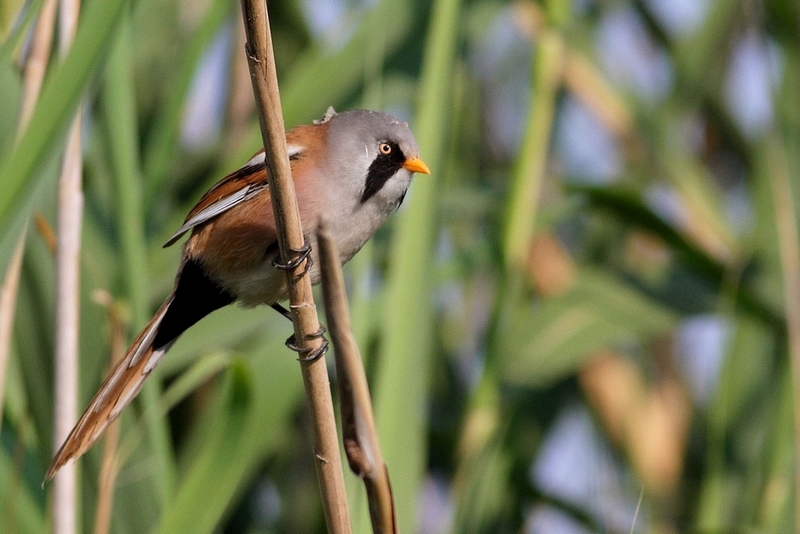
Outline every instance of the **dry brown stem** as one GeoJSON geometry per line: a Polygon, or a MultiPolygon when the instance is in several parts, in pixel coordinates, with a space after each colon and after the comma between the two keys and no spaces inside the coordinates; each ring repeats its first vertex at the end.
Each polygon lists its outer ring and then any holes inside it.
{"type": "MultiPolygon", "coordinates": [[[[264,0],[241,0],[247,41],[246,48],[270,179],[271,199],[277,225],[281,260],[285,263],[300,257],[298,251],[305,245],[286,147],[285,133],[267,11],[264,0]]],[[[300,361],[307,398],[313,424],[315,462],[329,533],[349,533],[351,530],[328,376],[325,359],[319,358],[313,361],[300,361]]],[[[299,347],[313,350],[321,347],[323,340],[314,334],[320,329],[309,276],[304,274],[307,260],[294,269],[287,270],[287,281],[296,339],[299,347]]]]}
{"type": "MultiPolygon", "coordinates": [[[[57,280],[55,356],[54,367],[55,382],[54,431],[54,451],[66,439],[75,421],[78,408],[77,404],[80,285],[80,245],[83,198],[81,187],[81,176],[82,172],[80,110],[78,110],[70,131],[58,189],[58,234],[56,250],[57,280]]],[[[66,534],[75,532],[76,524],[75,506],[76,476],[75,467],[73,463],[61,469],[53,484],[53,527],[56,534],[66,534]]]]}
{"type": "MultiPolygon", "coordinates": [[[[82,191],[81,110],[79,105],[69,131],[58,186],[58,227],[56,269],[56,321],[54,375],[54,451],[66,439],[76,418],[78,393],[78,363],[80,284],[80,255],[83,197],[82,191]]],[[[76,471],[73,464],[62,469],[54,481],[52,490],[53,534],[73,534],[77,528],[76,471]]],[[[75,37],[80,7],[80,0],[62,0],[59,4],[59,49],[62,58],[66,55],[75,37]]]]}
{"type": "Polygon", "coordinates": [[[337,383],[339,388],[344,447],[352,471],[363,479],[366,488],[373,531],[377,533],[388,534],[397,532],[395,510],[387,467],[384,462],[378,438],[368,384],[361,357],[352,329],[340,257],[337,247],[326,231],[323,220],[317,235],[325,309],[336,360],[337,383]]]}

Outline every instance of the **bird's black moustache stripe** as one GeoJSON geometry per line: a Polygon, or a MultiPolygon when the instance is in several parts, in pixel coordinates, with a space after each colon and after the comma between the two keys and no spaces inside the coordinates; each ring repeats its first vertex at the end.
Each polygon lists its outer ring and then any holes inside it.
{"type": "Polygon", "coordinates": [[[368,170],[365,182],[365,188],[360,201],[363,204],[381,190],[389,179],[399,170],[402,168],[405,161],[405,157],[397,144],[393,142],[387,142],[390,146],[392,150],[389,154],[380,153],[371,164],[368,170]]]}

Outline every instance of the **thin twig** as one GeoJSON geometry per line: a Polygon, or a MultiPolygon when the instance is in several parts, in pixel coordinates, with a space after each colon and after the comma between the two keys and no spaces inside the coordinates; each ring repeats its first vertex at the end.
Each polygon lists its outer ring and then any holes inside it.
{"type": "Polygon", "coordinates": [[[643,501],[644,491],[644,484],[641,487],[640,493],[631,523],[631,527],[628,534],[634,534],[638,517],[641,507],[643,501]]]}
{"type": "Polygon", "coordinates": [[[344,448],[352,471],[364,481],[367,493],[373,532],[384,534],[397,533],[395,511],[388,471],[380,448],[366,375],[359,350],[353,334],[339,253],[322,220],[317,235],[325,310],[335,355],[338,389],[339,387],[344,448]]]}
{"type": "MultiPolygon", "coordinates": [[[[246,48],[270,179],[270,193],[278,231],[281,260],[286,263],[300,255],[294,251],[302,249],[305,243],[294,190],[286,147],[285,132],[278,88],[268,16],[264,0],[241,0],[247,40],[246,48]]],[[[300,361],[314,432],[314,449],[318,479],[329,533],[349,533],[351,529],[328,376],[325,359],[320,357],[314,361],[300,361]]],[[[322,346],[323,339],[313,335],[320,327],[311,289],[311,283],[306,271],[307,260],[297,267],[286,272],[296,340],[300,347],[313,350],[322,346]]]]}
{"type": "MultiPolygon", "coordinates": [[[[77,413],[80,286],[80,250],[83,198],[81,183],[82,174],[81,127],[82,110],[79,105],[69,131],[58,187],[58,229],[56,265],[57,271],[56,307],[54,421],[53,441],[55,451],[69,434],[77,413]]],[[[73,464],[62,469],[54,481],[52,494],[53,530],[54,534],[73,534],[77,529],[76,470],[73,464]]],[[[59,5],[59,47],[61,58],[65,57],[74,40],[80,8],[80,0],[62,0],[59,5]]]]}

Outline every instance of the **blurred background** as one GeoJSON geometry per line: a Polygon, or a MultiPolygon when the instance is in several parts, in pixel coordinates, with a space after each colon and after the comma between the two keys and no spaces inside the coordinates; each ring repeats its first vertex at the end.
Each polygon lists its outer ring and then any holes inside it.
{"type": "MultiPolygon", "coordinates": [[[[399,212],[346,268],[353,320],[373,393],[380,434],[403,532],[584,533],[797,532],[796,390],[800,379],[800,258],[798,232],[800,129],[800,6],[792,0],[433,0],[299,0],[269,3],[286,127],[319,119],[328,107],[382,109],[409,121],[433,176],[418,176],[399,212]]],[[[0,447],[0,532],[49,532],[50,513],[41,479],[52,455],[56,184],[67,124],[78,102],[83,102],[83,217],[81,261],[80,409],[90,400],[114,355],[124,349],[171,290],[180,247],[161,248],[205,190],[247,160],[260,146],[238,4],[224,0],[85,0],[74,47],[66,59],[48,50],[43,93],[26,134],[16,140],[35,19],[47,0],[1,0],[0,16],[0,272],[17,300],[0,313],[14,328],[3,344],[0,447]],[[20,235],[25,235],[19,282],[8,282],[12,253],[20,235]]],[[[87,532],[324,532],[301,377],[293,355],[282,346],[291,326],[271,310],[229,308],[204,319],[175,344],[138,401],[125,412],[115,449],[120,466],[101,487],[102,442],[79,462],[79,530],[87,532]]],[[[355,532],[370,531],[362,485],[346,471],[355,532]]]]}

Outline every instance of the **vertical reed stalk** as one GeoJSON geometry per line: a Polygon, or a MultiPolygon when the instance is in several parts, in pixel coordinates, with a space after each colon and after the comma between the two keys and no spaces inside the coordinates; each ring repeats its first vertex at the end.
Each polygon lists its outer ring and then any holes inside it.
{"type": "Polygon", "coordinates": [[[506,268],[514,268],[522,271],[527,261],[530,240],[532,235],[547,164],[547,152],[552,131],[556,100],[556,94],[560,86],[564,57],[564,46],[562,38],[556,30],[544,29],[536,44],[533,85],[534,91],[527,123],[527,129],[511,184],[504,235],[503,252],[506,268]]]}
{"type": "MultiPolygon", "coordinates": [[[[396,220],[387,280],[386,306],[382,313],[382,352],[375,383],[375,410],[387,465],[394,469],[393,486],[400,531],[414,531],[416,518],[415,506],[426,464],[427,432],[426,418],[433,348],[435,320],[432,301],[434,269],[433,251],[437,234],[440,182],[434,177],[420,176],[414,180],[402,213],[396,220]]],[[[433,3],[426,41],[414,128],[422,155],[435,175],[441,171],[452,93],[452,75],[462,21],[460,0],[440,0],[433,3]]]]}
{"type": "MultiPolygon", "coordinates": [[[[78,111],[70,131],[58,187],[58,234],[56,251],[57,279],[55,354],[54,431],[54,450],[58,449],[68,435],[75,421],[77,410],[79,319],[80,292],[79,287],[80,232],[81,226],[83,198],[81,190],[81,142],[80,111],[78,111]]],[[[55,534],[68,534],[76,532],[76,471],[74,463],[63,467],[53,483],[53,530],[55,534]]]]}
{"type": "Polygon", "coordinates": [[[369,388],[360,352],[352,329],[344,280],[338,248],[322,221],[318,231],[318,243],[325,311],[334,347],[344,447],[352,471],[363,480],[366,489],[373,532],[377,534],[396,534],[398,530],[388,470],[384,462],[376,428],[369,388]]]}
{"type": "MultiPolygon", "coordinates": [[[[133,326],[136,331],[148,322],[149,314],[147,296],[148,267],[144,217],[146,211],[143,200],[138,143],[139,134],[136,113],[136,102],[133,66],[133,45],[131,16],[127,14],[119,27],[118,34],[106,68],[103,88],[104,116],[106,120],[109,138],[110,161],[113,169],[115,220],[118,233],[123,277],[127,296],[131,304],[133,315],[133,326]]],[[[153,458],[159,474],[159,481],[153,487],[158,493],[161,505],[165,506],[174,491],[176,473],[167,425],[157,408],[161,387],[159,380],[152,378],[145,383],[140,398],[143,408],[147,437],[154,451],[153,458]]],[[[153,372],[158,376],[159,371],[157,367],[153,372]]]]}
{"type": "Polygon", "coordinates": [[[542,25],[538,30],[534,48],[529,109],[523,141],[515,165],[508,194],[502,250],[506,273],[495,310],[493,332],[490,336],[487,363],[478,386],[474,390],[463,425],[458,447],[459,467],[454,483],[460,502],[456,517],[457,528],[465,528],[472,520],[475,503],[475,489],[486,475],[482,465],[487,463],[485,452],[487,446],[501,427],[502,420],[496,363],[498,339],[502,335],[502,328],[498,326],[520,298],[524,271],[532,238],[542,185],[545,179],[557,97],[561,85],[565,48],[561,35],[556,30],[542,25]]]}
{"type": "Polygon", "coordinates": [[[17,141],[22,132],[26,129],[38,100],[48,63],[51,49],[54,30],[54,24],[57,4],[55,0],[45,0],[40,11],[35,27],[29,55],[25,62],[22,99],[17,141]]]}
{"type": "MultiPolygon", "coordinates": [[[[16,299],[26,235],[26,229],[23,229],[15,247],[0,289],[0,415],[2,413],[5,390],[5,377],[12,338],[12,329],[14,321],[16,299]]],[[[0,417],[0,426],[2,423],[2,417],[0,417]]]]}
{"type": "MultiPolygon", "coordinates": [[[[299,256],[297,252],[305,245],[286,147],[285,132],[267,10],[264,0],[241,0],[247,39],[246,48],[266,156],[266,162],[271,180],[270,185],[271,199],[278,231],[281,261],[287,262],[299,256]]],[[[319,358],[313,361],[300,361],[314,432],[315,462],[329,533],[349,533],[351,529],[335,419],[325,358],[319,358]]],[[[320,327],[311,289],[311,283],[306,268],[307,259],[299,267],[286,271],[296,340],[300,347],[314,350],[321,347],[322,339],[313,335],[320,327]]]]}
{"type": "MultiPolygon", "coordinates": [[[[83,198],[81,183],[82,174],[81,129],[82,110],[79,104],[69,131],[58,187],[58,234],[56,259],[57,275],[55,358],[54,371],[55,375],[54,440],[54,451],[66,439],[74,422],[77,411],[80,284],[80,250],[83,198]]],[[[73,464],[62,469],[53,486],[53,533],[58,534],[70,534],[77,531],[76,470],[73,464]]],[[[61,57],[65,57],[74,40],[80,8],[80,0],[61,0],[59,13],[60,33],[59,45],[61,57]]]]}
{"type": "Polygon", "coordinates": [[[792,381],[792,389],[794,393],[794,428],[795,470],[794,474],[795,494],[795,531],[800,533],[800,460],[798,447],[800,443],[800,245],[800,234],[797,227],[797,213],[793,201],[794,195],[786,159],[786,153],[781,144],[781,140],[775,136],[770,136],[766,147],[765,162],[772,192],[784,289],[784,300],[792,381]]]}

